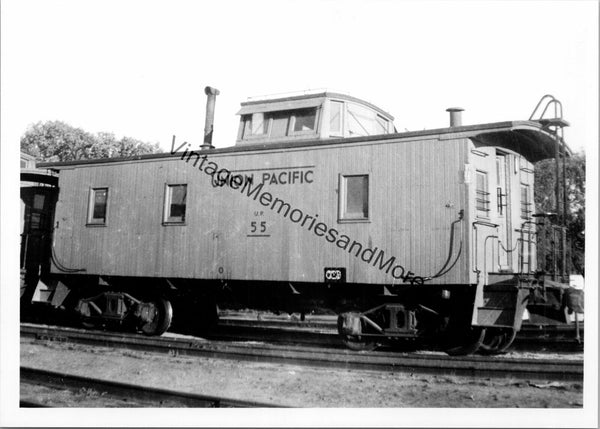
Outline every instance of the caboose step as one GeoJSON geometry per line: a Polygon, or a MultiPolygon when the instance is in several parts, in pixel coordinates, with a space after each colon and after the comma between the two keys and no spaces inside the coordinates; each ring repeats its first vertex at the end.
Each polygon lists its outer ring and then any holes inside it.
{"type": "Polygon", "coordinates": [[[513,285],[517,286],[520,280],[518,275],[514,273],[488,273],[488,285],[504,284],[509,285],[513,285]]]}

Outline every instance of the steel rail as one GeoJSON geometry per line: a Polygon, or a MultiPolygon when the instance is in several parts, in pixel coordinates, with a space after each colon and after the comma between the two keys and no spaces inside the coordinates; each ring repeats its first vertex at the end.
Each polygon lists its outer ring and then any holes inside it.
{"type": "MultiPolygon", "coordinates": [[[[276,316],[246,316],[234,314],[219,315],[219,324],[223,325],[252,324],[253,326],[268,327],[280,326],[328,331],[337,329],[337,316],[309,316],[303,321],[276,316]]],[[[532,324],[523,322],[520,330],[517,334],[517,338],[522,337],[529,338],[537,336],[543,336],[551,339],[558,338],[563,338],[575,340],[575,327],[574,323],[569,325],[564,324],[554,325],[532,324]]],[[[584,323],[580,321],[580,329],[583,330],[584,323]]]]}
{"type": "MultiPolygon", "coordinates": [[[[333,322],[305,322],[278,320],[261,320],[237,318],[221,318],[219,322],[218,330],[212,338],[218,338],[254,340],[268,340],[280,343],[289,342],[318,345],[324,345],[335,348],[344,348],[337,333],[337,324],[333,322]]],[[[577,352],[583,350],[583,343],[576,340],[574,327],[561,325],[555,326],[551,325],[544,327],[524,325],[509,349],[517,351],[558,351],[577,352]]]]}
{"type": "MultiPolygon", "coordinates": [[[[337,329],[337,318],[320,318],[317,320],[311,320],[307,319],[304,321],[292,320],[288,320],[281,318],[267,318],[245,317],[219,316],[219,325],[249,325],[261,327],[276,327],[280,326],[285,327],[331,331],[337,329]]],[[[547,336],[551,338],[563,337],[568,338],[570,334],[575,341],[575,325],[540,325],[523,323],[517,337],[524,337],[547,336]]],[[[580,321],[580,328],[583,330],[584,323],[580,321]]]]}
{"type": "Polygon", "coordinates": [[[21,325],[21,338],[27,337],[36,339],[73,342],[83,344],[164,353],[174,356],[181,355],[210,357],[215,358],[293,364],[344,369],[353,369],[468,376],[479,377],[511,377],[515,378],[570,381],[583,381],[583,360],[569,360],[533,359],[479,356],[454,357],[441,354],[429,354],[382,352],[355,352],[348,350],[328,349],[303,346],[287,346],[268,344],[253,344],[219,341],[209,341],[191,337],[144,337],[140,335],[79,330],[71,328],[53,327],[45,327],[21,325]]]}
{"type": "MultiPolygon", "coordinates": [[[[130,403],[137,401],[145,401],[157,406],[165,406],[165,404],[175,407],[220,408],[266,408],[281,407],[277,405],[212,396],[162,389],[146,386],[111,381],[103,379],[94,378],[21,366],[20,371],[20,384],[30,384],[41,385],[55,389],[59,388],[77,391],[84,388],[108,394],[108,398],[104,394],[102,398],[106,399],[124,398],[130,403]]],[[[42,407],[47,406],[36,402],[21,400],[20,407],[42,407]]]]}

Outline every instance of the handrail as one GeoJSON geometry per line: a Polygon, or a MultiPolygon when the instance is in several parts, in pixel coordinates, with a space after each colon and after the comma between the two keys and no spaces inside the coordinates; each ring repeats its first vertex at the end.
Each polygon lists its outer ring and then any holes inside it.
{"type": "MultiPolygon", "coordinates": [[[[477,276],[477,280],[479,283],[479,277],[481,272],[478,268],[478,251],[479,247],[478,240],[478,231],[477,226],[480,225],[486,227],[493,228],[497,229],[500,225],[489,222],[476,220],[478,221],[472,222],[472,227],[474,231],[471,238],[471,243],[473,250],[471,258],[472,258],[473,271],[477,276]]],[[[485,264],[485,248],[487,237],[484,241],[484,266],[485,264]]]]}
{"type": "Polygon", "coordinates": [[[555,118],[561,118],[561,120],[563,116],[562,107],[562,103],[557,99],[553,96],[549,94],[545,94],[539,101],[528,120],[534,120],[535,115],[545,99],[549,98],[545,105],[544,109],[537,120],[543,119],[546,112],[550,106],[550,105],[554,105],[555,118]],[[560,114],[558,113],[560,109],[560,114]]]}
{"type": "MultiPolygon", "coordinates": [[[[563,114],[562,103],[550,94],[545,94],[539,101],[531,115],[529,120],[533,120],[541,106],[545,103],[544,108],[539,116],[536,120],[541,122],[545,129],[555,136],[555,182],[555,196],[556,212],[558,216],[558,222],[563,228],[566,224],[567,211],[566,164],[567,148],[564,139],[564,127],[570,125],[563,118],[563,114]],[[548,119],[544,119],[544,115],[552,105],[554,108],[554,118],[548,119]],[[562,179],[560,172],[560,160],[562,157],[562,179]],[[562,187],[562,202],[560,197],[561,191],[562,187]],[[562,214],[561,211],[561,203],[562,205],[562,214]]],[[[561,277],[566,275],[567,268],[566,239],[566,235],[561,233],[560,242],[562,257],[561,277]]],[[[556,274],[556,266],[554,271],[556,274]]]]}

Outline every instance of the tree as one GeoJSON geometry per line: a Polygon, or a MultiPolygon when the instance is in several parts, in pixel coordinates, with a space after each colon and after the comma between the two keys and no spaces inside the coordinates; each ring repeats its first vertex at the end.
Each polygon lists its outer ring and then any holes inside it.
{"type": "Polygon", "coordinates": [[[21,139],[21,151],[36,157],[38,160],[51,162],[56,161],[65,161],[132,156],[159,152],[160,148],[157,143],[147,143],[128,137],[117,140],[114,134],[103,132],[92,134],[81,129],[73,127],[61,121],[49,121],[35,123],[29,127],[21,139]]]}
{"type": "MultiPolygon", "coordinates": [[[[567,241],[567,273],[578,273],[584,275],[585,236],[585,154],[581,152],[566,158],[566,174],[567,210],[565,222],[567,229],[566,233],[567,241]]],[[[535,201],[537,213],[547,213],[556,211],[556,198],[554,189],[555,183],[555,159],[546,159],[535,164],[535,201]]],[[[558,236],[554,234],[549,220],[556,222],[558,217],[554,217],[545,221],[544,226],[538,228],[538,267],[545,271],[552,272],[554,263],[551,251],[552,247],[558,245],[558,236]]],[[[562,162],[559,169],[562,176],[562,162]]]]}
{"type": "Polygon", "coordinates": [[[143,142],[139,140],[128,137],[123,137],[119,142],[119,156],[130,156],[153,153],[156,153],[160,151],[158,144],[151,145],[143,142]]]}

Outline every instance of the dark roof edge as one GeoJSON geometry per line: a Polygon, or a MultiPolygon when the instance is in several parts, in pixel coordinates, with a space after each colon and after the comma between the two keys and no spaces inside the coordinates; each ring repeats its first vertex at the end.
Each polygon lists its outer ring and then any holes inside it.
{"type": "Polygon", "coordinates": [[[58,183],[58,176],[50,171],[46,171],[35,169],[21,169],[20,174],[20,180],[24,182],[44,183],[56,186],[58,183]]]}
{"type": "MultiPolygon", "coordinates": [[[[483,131],[496,132],[502,130],[506,131],[516,128],[534,129],[547,135],[552,136],[545,132],[541,124],[535,121],[507,121],[502,122],[455,127],[379,135],[347,138],[321,139],[314,139],[290,142],[259,144],[238,145],[229,147],[204,150],[196,149],[199,153],[208,155],[243,152],[280,149],[335,145],[340,143],[349,144],[373,141],[380,141],[438,135],[457,134],[457,138],[468,137],[468,133],[479,134],[483,131]]],[[[43,162],[37,163],[37,168],[52,168],[56,167],[134,161],[175,157],[176,153],[165,152],[156,154],[140,155],[128,157],[108,158],[60,162],[43,162]]],[[[181,155],[184,152],[176,152],[181,155]]]]}

